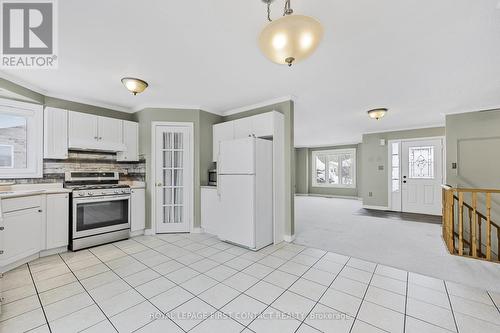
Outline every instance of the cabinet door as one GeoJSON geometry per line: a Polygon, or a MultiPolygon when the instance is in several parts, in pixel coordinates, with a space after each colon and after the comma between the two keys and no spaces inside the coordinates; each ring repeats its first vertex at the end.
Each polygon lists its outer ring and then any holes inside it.
{"type": "Polygon", "coordinates": [[[269,137],[273,136],[274,132],[274,121],[273,112],[269,112],[261,114],[250,117],[252,124],[252,134],[258,137],[269,137]]]}
{"type": "Polygon", "coordinates": [[[145,189],[132,189],[131,192],[131,231],[136,231],[145,229],[145,189]]]}
{"type": "Polygon", "coordinates": [[[37,253],[41,250],[41,241],[40,236],[42,233],[42,216],[41,209],[38,207],[2,214],[4,230],[2,232],[4,233],[3,240],[3,255],[0,261],[0,266],[4,266],[30,256],[37,253]]]}
{"type": "Polygon", "coordinates": [[[201,188],[201,226],[204,232],[218,236],[219,232],[218,227],[220,223],[220,218],[222,213],[220,209],[220,203],[217,192],[217,189],[205,188],[201,188]]]}
{"type": "Polygon", "coordinates": [[[122,151],[125,149],[125,145],[123,143],[123,121],[118,119],[98,116],[98,140],[100,149],[108,151],[122,151]]]}
{"type": "Polygon", "coordinates": [[[68,140],[69,148],[92,149],[97,148],[98,144],[98,126],[97,121],[98,117],[94,115],[82,113],[74,112],[69,112],[68,131],[68,140]]]}
{"type": "Polygon", "coordinates": [[[245,138],[252,135],[253,134],[252,123],[252,117],[248,117],[244,118],[238,119],[234,121],[234,138],[236,139],[241,138],[245,138]]]}
{"type": "Polygon", "coordinates": [[[68,114],[67,110],[48,107],[46,107],[44,111],[44,158],[55,159],[68,159],[68,114]]]}
{"type": "Polygon", "coordinates": [[[46,196],[46,222],[47,226],[46,239],[46,249],[52,249],[69,245],[68,244],[69,236],[69,196],[66,192],[61,194],[50,194],[46,196]]]}
{"type": "Polygon", "coordinates": [[[213,161],[216,162],[218,158],[219,148],[219,144],[221,141],[234,139],[235,135],[234,130],[234,121],[229,121],[231,122],[226,122],[214,125],[213,128],[213,161]]]}
{"type": "Polygon", "coordinates": [[[138,150],[138,123],[129,121],[123,121],[123,141],[126,150],[122,152],[117,152],[117,161],[139,161],[138,150]]]}

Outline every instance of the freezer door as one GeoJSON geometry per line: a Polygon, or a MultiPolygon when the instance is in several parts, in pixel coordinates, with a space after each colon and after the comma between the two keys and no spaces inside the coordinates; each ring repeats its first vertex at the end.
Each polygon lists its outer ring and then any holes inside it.
{"type": "Polygon", "coordinates": [[[244,138],[233,140],[220,142],[220,146],[218,164],[218,172],[220,175],[229,174],[255,174],[255,138],[244,138]]]}
{"type": "Polygon", "coordinates": [[[218,233],[220,239],[244,246],[250,248],[255,248],[255,226],[254,221],[255,199],[255,176],[249,175],[222,175],[219,179],[219,191],[221,203],[220,207],[221,209],[220,219],[221,223],[218,233]]]}

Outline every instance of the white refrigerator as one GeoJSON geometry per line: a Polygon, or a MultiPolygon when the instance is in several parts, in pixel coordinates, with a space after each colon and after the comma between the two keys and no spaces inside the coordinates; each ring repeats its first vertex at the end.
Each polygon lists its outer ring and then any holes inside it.
{"type": "Polygon", "coordinates": [[[253,250],[257,250],[273,243],[273,160],[272,141],[250,137],[246,138],[220,142],[218,161],[217,165],[218,173],[217,189],[221,207],[220,225],[218,227],[218,236],[222,240],[246,247],[253,250]]]}

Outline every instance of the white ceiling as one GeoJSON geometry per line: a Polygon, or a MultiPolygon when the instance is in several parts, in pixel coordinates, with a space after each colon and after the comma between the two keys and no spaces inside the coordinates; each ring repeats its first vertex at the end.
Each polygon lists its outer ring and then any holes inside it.
{"type": "MultiPolygon", "coordinates": [[[[325,37],[319,48],[311,58],[290,68],[273,64],[262,56],[257,45],[258,34],[265,23],[265,5],[259,0],[151,0],[147,1],[101,0],[59,0],[59,70],[10,70],[2,72],[3,76],[52,96],[112,107],[131,112],[146,107],[199,107],[211,112],[222,113],[232,109],[291,95],[295,101],[295,142],[297,146],[304,146],[359,142],[362,133],[440,125],[444,125],[444,114],[500,107],[500,11],[496,0],[291,0],[295,12],[318,17],[325,29],[325,37]],[[137,76],[149,82],[150,86],[144,93],[135,97],[128,93],[119,81],[122,76],[137,76]],[[379,122],[367,118],[366,110],[376,107],[388,107],[391,111],[379,122]]],[[[273,18],[281,15],[283,0],[277,0],[273,6],[273,18]]]]}

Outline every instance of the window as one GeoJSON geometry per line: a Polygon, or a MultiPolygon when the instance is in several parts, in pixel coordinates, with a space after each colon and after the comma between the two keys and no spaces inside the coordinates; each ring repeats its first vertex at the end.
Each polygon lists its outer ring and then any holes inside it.
{"type": "Polygon", "coordinates": [[[313,172],[312,179],[313,186],[337,187],[354,188],[356,187],[356,149],[343,149],[319,151],[312,151],[312,160],[313,164],[312,168],[313,172]]]}
{"type": "Polygon", "coordinates": [[[396,143],[392,143],[391,164],[392,193],[393,192],[398,192],[400,189],[400,165],[399,146],[399,142],[394,142],[396,143]]]}
{"type": "Polygon", "coordinates": [[[19,178],[38,178],[42,177],[42,166],[43,158],[42,154],[43,136],[43,111],[41,105],[32,104],[0,99],[0,179],[19,178]]]}
{"type": "Polygon", "coordinates": [[[422,147],[409,147],[409,178],[414,179],[434,179],[434,146],[424,146],[422,147]]]}

